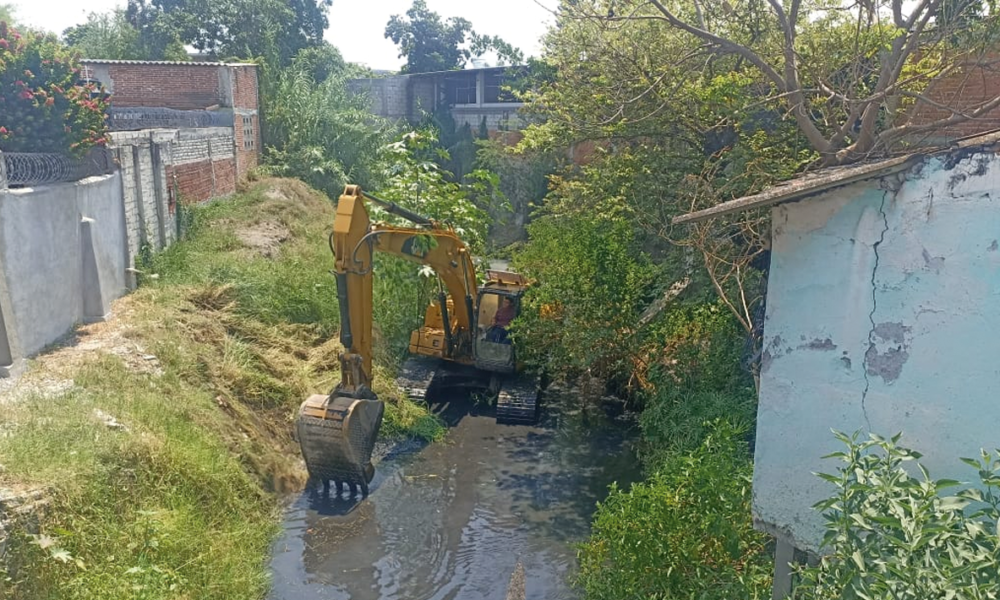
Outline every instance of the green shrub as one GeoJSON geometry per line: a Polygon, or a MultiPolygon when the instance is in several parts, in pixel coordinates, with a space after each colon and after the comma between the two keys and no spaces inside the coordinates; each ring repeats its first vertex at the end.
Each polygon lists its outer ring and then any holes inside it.
{"type": "Polygon", "coordinates": [[[590,371],[593,375],[607,379],[624,376],[633,369],[637,337],[632,333],[649,294],[656,270],[640,249],[630,226],[623,218],[580,215],[546,215],[534,221],[528,228],[531,242],[514,256],[515,268],[538,282],[527,294],[527,310],[515,323],[515,337],[531,341],[522,345],[524,359],[539,365],[547,365],[556,374],[590,371]],[[552,318],[546,315],[545,307],[556,307],[556,316],[552,318]]]}
{"type": "Polygon", "coordinates": [[[295,67],[279,72],[268,72],[262,80],[262,95],[263,111],[267,116],[263,131],[266,159],[273,173],[298,178],[335,199],[342,193],[345,184],[350,183],[376,187],[380,180],[380,152],[391,139],[388,123],[372,115],[365,98],[348,90],[346,78],[343,73],[330,74],[324,82],[316,83],[314,69],[305,61],[295,67]]]}
{"type": "Polygon", "coordinates": [[[701,445],[692,452],[669,456],[646,482],[633,485],[629,492],[612,487],[610,497],[600,505],[594,519],[592,537],[579,549],[580,571],[578,582],[589,600],[669,599],[688,598],[727,600],[769,597],[772,565],[766,546],[768,537],[753,530],[750,514],[752,462],[742,438],[746,433],[724,422],[716,422],[701,445]]]}
{"type": "Polygon", "coordinates": [[[92,97],[97,90],[93,84],[77,85],[78,66],[75,56],[53,35],[45,35],[30,31],[21,34],[0,21],[0,152],[68,152],[81,153],[90,147],[104,145],[106,141],[105,113],[108,101],[99,97],[92,97]]]}
{"type": "Polygon", "coordinates": [[[931,600],[936,599],[985,600],[1000,597],[1000,450],[992,455],[984,451],[978,460],[963,457],[962,461],[978,470],[981,486],[946,496],[943,492],[960,484],[952,480],[933,480],[923,466],[916,462],[922,455],[898,445],[899,435],[887,440],[875,435],[860,443],[858,432],[851,437],[837,433],[847,450],[829,455],[843,462],[836,475],[819,475],[836,486],[836,494],[815,506],[825,514],[827,532],[822,543],[831,552],[815,567],[802,569],[795,595],[798,600],[857,599],[931,600]]]}
{"type": "Polygon", "coordinates": [[[648,375],[650,389],[645,395],[645,408],[640,417],[645,451],[648,459],[655,463],[656,456],[664,453],[689,451],[699,446],[707,431],[704,423],[722,418],[739,428],[753,432],[756,413],[756,395],[752,378],[740,365],[745,336],[730,312],[719,303],[676,307],[652,327],[649,336],[652,359],[648,375]]]}

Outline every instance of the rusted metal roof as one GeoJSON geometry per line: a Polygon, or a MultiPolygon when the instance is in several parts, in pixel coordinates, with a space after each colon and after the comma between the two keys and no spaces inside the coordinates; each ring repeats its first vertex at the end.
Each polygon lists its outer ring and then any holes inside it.
{"type": "Polygon", "coordinates": [[[773,186],[762,192],[716,205],[709,208],[679,216],[673,219],[674,224],[694,223],[720,216],[799,200],[832,189],[906,170],[926,157],[946,154],[995,145],[1000,141],[1000,130],[958,140],[950,146],[922,150],[911,154],[851,165],[825,168],[773,186]]]}
{"type": "Polygon", "coordinates": [[[161,66],[214,66],[247,67],[251,66],[256,67],[257,65],[253,63],[232,63],[216,62],[194,61],[158,61],[136,60],[117,60],[95,59],[81,59],[80,62],[86,64],[101,65],[138,65],[161,66]]]}

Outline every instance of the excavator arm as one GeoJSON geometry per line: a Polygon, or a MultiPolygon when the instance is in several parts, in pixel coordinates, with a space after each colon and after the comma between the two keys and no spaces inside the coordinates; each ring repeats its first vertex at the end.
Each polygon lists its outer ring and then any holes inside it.
{"type": "Polygon", "coordinates": [[[384,252],[433,269],[441,280],[444,290],[438,300],[446,343],[441,356],[449,359],[457,349],[470,344],[474,326],[477,285],[474,266],[467,247],[452,231],[394,204],[371,198],[389,212],[406,218],[419,227],[405,228],[371,223],[364,196],[358,186],[348,186],[339,200],[330,245],[335,257],[335,273],[341,325],[340,339],[345,351],[340,355],[341,381],[328,396],[314,395],[302,404],[296,426],[299,441],[310,475],[326,483],[334,480],[339,490],[345,482],[353,490],[359,485],[365,494],[374,471],[370,459],[385,408],[372,390],[372,355],[373,265],[375,252],[384,252]]]}

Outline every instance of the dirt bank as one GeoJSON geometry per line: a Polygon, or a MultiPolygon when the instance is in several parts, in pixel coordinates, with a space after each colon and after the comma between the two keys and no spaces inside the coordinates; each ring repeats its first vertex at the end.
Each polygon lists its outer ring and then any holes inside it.
{"type": "MultiPolygon", "coordinates": [[[[277,522],[277,494],[300,488],[306,477],[290,432],[295,409],[307,394],[328,392],[337,378],[338,317],[326,238],[334,213],[330,201],[296,181],[270,180],[226,201],[196,209],[188,239],[142,266],[141,289],[115,304],[111,321],[81,328],[64,343],[37,358],[20,381],[0,383],[0,488],[44,491],[47,507],[32,528],[19,527],[8,540],[6,561],[10,578],[0,581],[0,598],[145,598],[262,598],[268,585],[264,562],[277,522]]],[[[385,431],[401,435],[411,430],[435,432],[434,420],[422,408],[397,401],[397,393],[383,385],[379,392],[389,403],[385,431]]]]}

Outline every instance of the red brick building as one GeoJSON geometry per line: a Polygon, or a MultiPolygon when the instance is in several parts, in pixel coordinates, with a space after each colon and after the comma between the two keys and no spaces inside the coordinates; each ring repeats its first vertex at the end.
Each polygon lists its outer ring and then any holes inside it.
{"type": "MultiPolygon", "coordinates": [[[[924,94],[940,107],[923,102],[918,103],[911,112],[909,122],[915,125],[921,125],[948,118],[953,115],[953,110],[967,113],[987,102],[1000,96],[1000,63],[991,57],[984,65],[965,68],[932,82],[924,94]]],[[[1000,107],[977,118],[968,120],[941,128],[924,135],[913,141],[934,144],[945,143],[958,138],[966,137],[1000,129],[1000,107]]]]}
{"type": "Polygon", "coordinates": [[[235,63],[95,60],[83,60],[83,79],[100,82],[111,95],[113,113],[126,109],[138,128],[178,130],[165,158],[166,176],[183,201],[197,202],[234,193],[237,181],[258,165],[261,145],[257,69],[253,64],[235,63]],[[157,119],[165,119],[163,108],[185,113],[170,113],[170,118],[209,117],[209,125],[194,127],[159,125],[157,119]]]}

